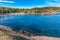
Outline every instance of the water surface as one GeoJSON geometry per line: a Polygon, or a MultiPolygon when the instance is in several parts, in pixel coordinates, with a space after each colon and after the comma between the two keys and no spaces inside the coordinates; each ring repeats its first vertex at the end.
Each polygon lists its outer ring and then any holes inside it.
{"type": "Polygon", "coordinates": [[[12,15],[10,16],[5,16],[1,18],[0,19],[0,25],[4,25],[10,27],[14,30],[17,31],[21,29],[28,31],[35,34],[36,35],[42,35],[49,36],[60,37],[60,15],[12,15]]]}

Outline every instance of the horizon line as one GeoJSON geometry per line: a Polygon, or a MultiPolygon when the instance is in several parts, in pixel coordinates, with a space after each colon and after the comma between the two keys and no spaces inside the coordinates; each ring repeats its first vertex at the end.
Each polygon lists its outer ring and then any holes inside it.
{"type": "Polygon", "coordinates": [[[4,7],[13,8],[23,8],[27,9],[36,8],[48,7],[60,7],[60,6],[40,6],[28,7],[20,7],[8,6],[0,6],[0,7],[4,7]]]}

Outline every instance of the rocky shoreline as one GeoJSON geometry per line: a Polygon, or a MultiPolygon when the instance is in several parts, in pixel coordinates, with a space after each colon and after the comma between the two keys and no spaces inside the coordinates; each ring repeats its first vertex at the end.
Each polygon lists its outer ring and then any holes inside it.
{"type": "Polygon", "coordinates": [[[14,31],[12,31],[14,30],[10,28],[5,26],[0,25],[0,30],[2,31],[11,32],[17,34],[17,33],[27,36],[31,37],[29,36],[34,36],[32,34],[24,30],[19,30],[18,32],[14,31]]]}
{"type": "MultiPolygon", "coordinates": [[[[20,37],[22,37],[22,39],[25,38],[24,40],[60,40],[60,38],[56,38],[56,37],[48,37],[48,36],[33,36],[32,34],[24,30],[21,30],[18,32],[12,30],[12,29],[6,26],[2,26],[2,25],[0,25],[0,34],[4,34],[5,35],[4,33],[8,34],[8,35],[14,36],[14,40],[17,40],[17,39],[20,40],[21,38],[20,37]]],[[[0,35],[0,40],[3,39],[4,40],[6,39],[6,40],[10,40],[10,39],[7,39],[7,38],[11,38],[11,37],[8,36],[3,36],[6,37],[5,39],[1,37],[3,37],[2,35],[0,35]]],[[[13,40],[12,38],[11,40],[13,40]]],[[[12,37],[13,38],[13,37],[12,37]]]]}

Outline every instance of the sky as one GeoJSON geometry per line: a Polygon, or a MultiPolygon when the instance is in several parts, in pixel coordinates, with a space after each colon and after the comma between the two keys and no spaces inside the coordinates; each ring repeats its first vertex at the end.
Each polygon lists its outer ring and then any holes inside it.
{"type": "Polygon", "coordinates": [[[51,6],[55,6],[60,7],[60,0],[0,0],[0,6],[6,7],[19,8],[27,8],[40,7],[51,6]]]}

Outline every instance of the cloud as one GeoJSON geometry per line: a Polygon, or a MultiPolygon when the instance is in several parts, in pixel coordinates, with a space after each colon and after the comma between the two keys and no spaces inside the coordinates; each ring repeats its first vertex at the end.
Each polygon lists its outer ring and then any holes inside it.
{"type": "Polygon", "coordinates": [[[0,0],[0,2],[9,3],[16,3],[12,1],[0,0]]]}
{"type": "Polygon", "coordinates": [[[47,6],[60,6],[60,1],[58,0],[48,0],[45,2],[47,6]]]}
{"type": "Polygon", "coordinates": [[[57,3],[53,2],[45,2],[49,5],[55,5],[57,3]]]}

